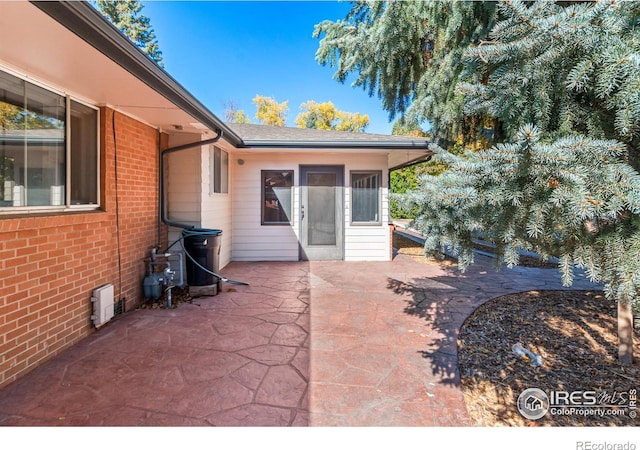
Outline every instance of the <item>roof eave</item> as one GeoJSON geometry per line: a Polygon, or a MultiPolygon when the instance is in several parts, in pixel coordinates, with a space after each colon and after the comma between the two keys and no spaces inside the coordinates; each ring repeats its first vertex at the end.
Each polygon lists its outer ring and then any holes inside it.
{"type": "Polygon", "coordinates": [[[249,149],[368,149],[391,150],[421,150],[428,151],[429,142],[399,141],[368,141],[364,140],[360,141],[328,141],[278,140],[252,140],[246,139],[242,148],[249,149]]]}
{"type": "Polygon", "coordinates": [[[31,1],[31,3],[126,70],[134,76],[142,81],[155,91],[213,131],[221,130],[224,138],[236,147],[241,147],[245,144],[242,139],[211,112],[165,71],[154,62],[89,4],[85,2],[69,1],[54,2],[48,1],[31,1]]]}

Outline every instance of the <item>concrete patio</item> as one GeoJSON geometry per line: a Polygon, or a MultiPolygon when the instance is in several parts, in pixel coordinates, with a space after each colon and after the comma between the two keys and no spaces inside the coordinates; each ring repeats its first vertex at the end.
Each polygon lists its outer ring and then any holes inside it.
{"type": "MultiPolygon", "coordinates": [[[[453,267],[419,263],[405,255],[397,255],[392,262],[348,262],[232,263],[222,271],[226,277],[250,282],[250,287],[225,284],[219,296],[195,298],[193,303],[182,303],[175,309],[141,309],[123,314],[86,339],[0,391],[0,426],[473,426],[465,409],[457,367],[456,338],[463,321],[476,307],[495,296],[534,289],[561,289],[558,272],[552,269],[517,268],[494,271],[489,258],[479,255],[478,262],[462,275],[453,267]]],[[[573,289],[594,289],[587,280],[577,279],[573,289]]]]}

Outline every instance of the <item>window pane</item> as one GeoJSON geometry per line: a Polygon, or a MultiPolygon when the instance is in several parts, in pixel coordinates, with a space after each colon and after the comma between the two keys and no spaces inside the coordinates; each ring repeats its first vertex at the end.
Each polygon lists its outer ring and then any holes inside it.
{"type": "Polygon", "coordinates": [[[377,172],[371,173],[351,173],[351,186],[352,222],[379,222],[379,194],[381,173],[377,172]]]}
{"type": "Polygon", "coordinates": [[[335,218],[336,212],[336,173],[309,173],[307,177],[308,193],[308,204],[314,206],[309,208],[308,217],[309,226],[308,229],[308,243],[311,245],[336,245],[337,240],[336,233],[336,222],[335,218]]]}
{"type": "Polygon", "coordinates": [[[89,205],[98,203],[98,194],[96,178],[97,170],[97,128],[98,114],[96,110],[71,100],[71,160],[70,164],[71,176],[71,205],[89,205]]]}
{"type": "Polygon", "coordinates": [[[50,92],[5,73],[0,73],[0,206],[55,206],[64,204],[65,166],[65,98],[50,92]]]}
{"type": "Polygon", "coordinates": [[[214,147],[213,152],[213,159],[212,163],[213,167],[212,173],[213,183],[213,193],[228,193],[228,153],[218,147],[214,147]]]}
{"type": "Polygon", "coordinates": [[[220,156],[220,165],[219,163],[220,171],[219,175],[220,183],[220,193],[228,193],[228,167],[229,163],[228,154],[226,151],[220,150],[221,155],[220,156]]]}
{"type": "Polygon", "coordinates": [[[291,207],[292,199],[291,188],[293,185],[293,171],[262,171],[263,200],[262,209],[262,224],[289,224],[291,216],[291,207]]]}

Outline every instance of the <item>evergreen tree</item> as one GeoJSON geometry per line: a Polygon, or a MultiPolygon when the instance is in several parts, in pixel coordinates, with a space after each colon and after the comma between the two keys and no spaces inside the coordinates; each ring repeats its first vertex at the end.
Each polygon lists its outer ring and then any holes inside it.
{"type": "MultiPolygon", "coordinates": [[[[338,66],[337,78],[342,81],[352,72],[360,74],[355,83],[381,96],[390,113],[406,111],[431,122],[435,136],[448,147],[484,137],[488,140],[475,146],[488,149],[459,156],[439,148],[434,159],[451,167],[440,176],[423,175],[419,181],[419,189],[408,196],[408,204],[418,209],[414,225],[425,233],[427,251],[451,250],[458,255],[461,270],[473,262],[472,241],[479,234],[495,243],[500,260],[511,266],[518,263],[519,250],[532,250],[545,258],[557,256],[564,284],[572,284],[574,268],[583,268],[592,280],[604,283],[606,296],[617,301],[621,312],[640,309],[640,179],[637,172],[640,116],[640,2],[562,2],[505,0],[501,2],[357,2],[345,21],[317,25],[316,35],[325,34],[317,54],[318,61],[338,66]]],[[[631,362],[632,326],[620,324],[620,360],[631,362]]]]}
{"type": "Polygon", "coordinates": [[[140,13],[144,6],[137,0],[97,0],[95,3],[97,10],[111,22],[137,46],[161,67],[163,67],[162,56],[154,31],[149,18],[140,13]]]}
{"type": "Polygon", "coordinates": [[[474,73],[464,59],[465,51],[469,46],[486,38],[495,21],[496,7],[495,2],[443,2],[438,0],[385,2],[372,0],[357,0],[344,20],[323,22],[315,26],[314,37],[322,38],[315,58],[322,64],[336,67],[335,79],[343,83],[352,72],[357,77],[353,85],[367,90],[370,95],[377,95],[392,118],[400,113],[420,122],[426,119],[432,124],[434,135],[445,147],[455,143],[475,143],[489,131],[500,129],[489,117],[465,115],[463,109],[463,97],[455,88],[459,80],[473,81],[474,73]]]}
{"type": "MultiPolygon", "coordinates": [[[[572,284],[574,268],[584,268],[591,280],[604,283],[607,297],[618,301],[620,311],[640,308],[640,175],[629,163],[631,154],[637,151],[640,114],[640,42],[637,38],[640,9],[636,2],[574,4],[565,6],[542,2],[527,3],[512,1],[500,4],[504,20],[497,22],[490,41],[468,51],[470,56],[490,67],[491,73],[485,83],[461,84],[470,111],[480,110],[501,120],[511,143],[499,144],[487,150],[459,157],[441,150],[437,158],[452,166],[440,177],[422,177],[420,193],[411,194],[410,203],[418,206],[416,225],[426,235],[425,251],[437,251],[447,248],[458,254],[460,267],[463,271],[473,261],[472,240],[478,233],[497,244],[498,257],[510,266],[517,264],[520,249],[534,251],[543,257],[558,256],[564,285],[572,284]]],[[[619,353],[622,361],[631,362],[632,327],[618,325],[628,333],[621,337],[619,353]]]]}
{"type": "MultiPolygon", "coordinates": [[[[436,175],[442,173],[446,166],[442,164],[428,161],[391,171],[389,175],[390,179],[390,191],[392,194],[390,197],[390,217],[396,219],[414,219],[417,212],[417,208],[414,204],[405,209],[405,205],[398,201],[397,194],[403,194],[413,191],[417,189],[419,176],[423,174],[429,174],[436,175]]],[[[417,120],[405,117],[401,117],[393,123],[391,135],[395,135],[415,137],[427,137],[431,135],[423,130],[417,120]]]]}
{"type": "Polygon", "coordinates": [[[582,2],[565,6],[548,2],[537,2],[531,7],[520,1],[510,1],[499,4],[503,19],[491,33],[490,40],[467,51],[473,64],[478,64],[491,74],[485,82],[461,83],[458,89],[465,94],[467,111],[472,114],[487,114],[498,119],[506,127],[506,136],[513,136],[524,124],[533,123],[547,136],[556,137],[575,132],[596,138],[617,139],[627,144],[636,168],[640,167],[637,157],[640,140],[640,90],[638,83],[640,68],[640,47],[639,2],[582,2]]]}

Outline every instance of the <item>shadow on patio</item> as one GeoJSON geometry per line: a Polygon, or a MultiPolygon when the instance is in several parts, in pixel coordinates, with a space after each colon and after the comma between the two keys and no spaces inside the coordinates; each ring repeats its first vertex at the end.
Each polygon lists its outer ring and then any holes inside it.
{"type": "Polygon", "coordinates": [[[399,255],[391,262],[290,262],[232,263],[222,271],[226,277],[248,281],[250,286],[225,286],[219,296],[196,298],[173,309],[147,309],[128,312],[17,381],[0,390],[0,425],[7,426],[358,426],[462,426],[471,424],[458,383],[456,336],[465,318],[482,302],[507,292],[526,290],[531,286],[548,289],[559,285],[555,271],[538,272],[507,270],[498,273],[479,264],[463,275],[436,265],[421,265],[405,255],[399,255]]]}

